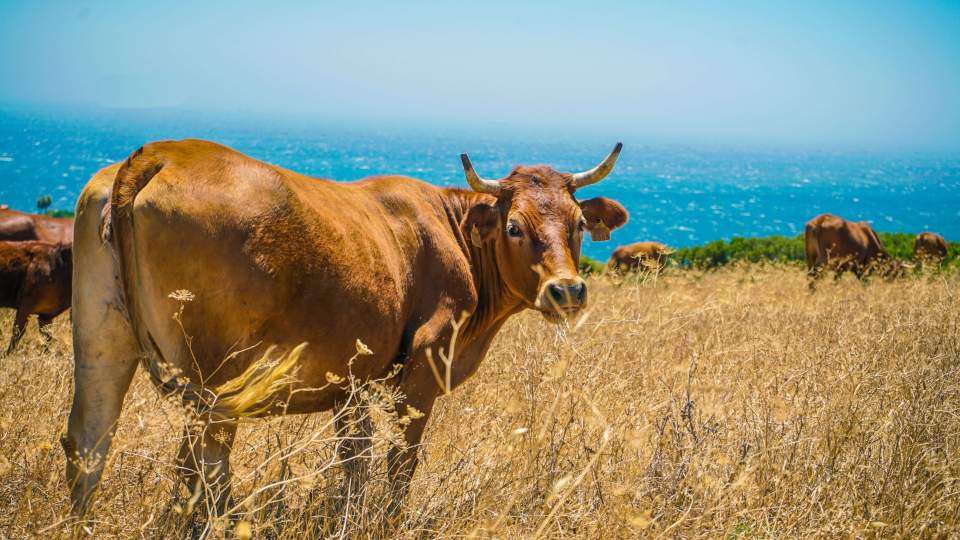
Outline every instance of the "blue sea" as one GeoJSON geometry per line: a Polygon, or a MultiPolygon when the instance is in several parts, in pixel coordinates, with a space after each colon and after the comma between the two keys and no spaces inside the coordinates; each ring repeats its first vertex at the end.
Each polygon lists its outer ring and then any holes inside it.
{"type": "MultiPolygon", "coordinates": [[[[376,174],[405,174],[444,186],[465,186],[458,154],[468,152],[480,175],[493,178],[505,175],[514,164],[545,163],[565,171],[588,169],[604,157],[618,138],[527,130],[524,134],[496,124],[483,129],[413,127],[372,123],[322,122],[237,113],[201,113],[178,110],[49,109],[0,107],[0,202],[22,210],[33,210],[38,197],[51,194],[54,208],[71,209],[84,183],[100,168],[123,159],[145,142],[161,139],[204,138],[225,144],[256,158],[313,176],[349,181],[376,174]]],[[[735,236],[798,235],[807,219],[827,211],[850,219],[870,221],[879,231],[935,231],[954,241],[960,241],[960,157],[927,154],[818,150],[795,151],[726,146],[663,144],[623,137],[625,147],[616,169],[606,181],[577,193],[582,198],[601,195],[619,200],[630,212],[630,222],[607,243],[585,241],[584,254],[604,260],[616,245],[641,240],[658,240],[677,248],[735,236]]]]}

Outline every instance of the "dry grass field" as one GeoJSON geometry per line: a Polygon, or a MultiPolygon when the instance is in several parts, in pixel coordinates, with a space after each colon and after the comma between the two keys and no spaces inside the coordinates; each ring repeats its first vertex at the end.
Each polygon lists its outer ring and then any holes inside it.
{"type": "MultiPolygon", "coordinates": [[[[956,537],[960,528],[960,276],[930,275],[891,282],[823,281],[812,295],[799,268],[754,266],[706,273],[676,272],[653,279],[618,281],[592,277],[590,314],[560,333],[532,312],[517,317],[504,328],[476,377],[439,402],[425,438],[424,459],[414,481],[403,520],[391,534],[401,537],[596,538],[672,537],[739,538],[772,537],[956,537]]],[[[192,531],[183,515],[189,503],[179,491],[173,463],[184,418],[176,406],[161,398],[140,372],[130,392],[90,522],[73,529],[64,520],[67,504],[59,439],[69,410],[72,371],[69,317],[55,322],[56,343],[45,353],[33,322],[20,352],[3,359],[0,374],[0,537],[179,537],[192,531]]],[[[207,523],[211,537],[300,538],[308,536],[382,537],[383,473],[377,473],[361,512],[339,512],[340,476],[328,414],[249,421],[241,425],[234,453],[237,524],[207,523]]],[[[373,466],[380,467],[394,428],[381,395],[370,414],[380,418],[373,466]]],[[[10,312],[0,319],[4,343],[9,334],[10,312]]]]}

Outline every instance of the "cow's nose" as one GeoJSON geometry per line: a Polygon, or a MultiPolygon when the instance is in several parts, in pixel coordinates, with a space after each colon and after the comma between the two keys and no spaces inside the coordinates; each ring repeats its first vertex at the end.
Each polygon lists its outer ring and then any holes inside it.
{"type": "Polygon", "coordinates": [[[554,280],[546,284],[546,291],[549,296],[549,302],[553,308],[578,308],[583,304],[586,298],[586,285],[583,280],[579,278],[573,279],[560,279],[554,280]]]}

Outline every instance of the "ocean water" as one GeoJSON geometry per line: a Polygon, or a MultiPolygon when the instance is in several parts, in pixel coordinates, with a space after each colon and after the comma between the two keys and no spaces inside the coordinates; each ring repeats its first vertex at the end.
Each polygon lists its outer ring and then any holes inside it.
{"type": "MultiPolygon", "coordinates": [[[[609,151],[616,139],[545,132],[519,134],[500,126],[482,130],[327,123],[321,125],[289,118],[283,120],[239,114],[207,114],[178,111],[133,111],[28,109],[0,107],[0,202],[22,210],[34,210],[37,197],[52,194],[54,208],[71,209],[83,185],[96,170],[124,158],[147,141],[195,137],[217,141],[259,159],[309,175],[346,181],[376,174],[406,174],[438,185],[465,186],[458,154],[468,152],[480,175],[493,178],[505,175],[514,164],[545,163],[565,171],[591,168],[609,151]]],[[[623,139],[625,147],[614,173],[603,182],[577,193],[582,198],[603,195],[620,201],[631,212],[629,223],[604,244],[585,241],[584,254],[604,260],[616,245],[643,240],[657,240],[679,248],[734,236],[793,235],[802,232],[805,221],[820,213],[831,212],[850,219],[870,221],[877,230],[913,232],[932,230],[960,242],[960,156],[815,151],[811,152],[672,146],[623,139]]]]}

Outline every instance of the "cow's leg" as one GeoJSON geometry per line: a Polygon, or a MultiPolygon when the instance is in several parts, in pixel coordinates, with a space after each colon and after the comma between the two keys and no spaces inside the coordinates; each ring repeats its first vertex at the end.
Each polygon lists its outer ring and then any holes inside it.
{"type": "Polygon", "coordinates": [[[67,457],[66,472],[67,484],[71,492],[71,510],[76,515],[83,515],[88,509],[93,494],[99,482],[124,399],[137,366],[138,352],[131,332],[119,313],[103,306],[82,302],[75,305],[74,324],[74,394],[66,435],[61,439],[67,457]]]}
{"type": "Polygon", "coordinates": [[[53,340],[53,336],[50,332],[50,326],[54,317],[47,315],[38,315],[38,329],[44,339],[45,347],[49,348],[49,347],[53,340]]]}
{"type": "Polygon", "coordinates": [[[123,402],[140,357],[140,350],[131,327],[125,316],[117,279],[118,274],[110,248],[102,242],[99,232],[101,209],[106,200],[109,183],[105,180],[100,192],[87,186],[78,203],[75,230],[72,311],[74,358],[74,391],[67,432],[61,439],[66,455],[66,481],[71,493],[71,510],[75,515],[82,514],[87,510],[99,481],[123,402]]]}
{"type": "Polygon", "coordinates": [[[816,284],[823,274],[822,267],[818,265],[814,265],[809,267],[807,272],[808,278],[808,286],[811,292],[815,290],[816,284]]]}
{"type": "Polygon", "coordinates": [[[203,502],[209,515],[223,515],[229,507],[231,486],[229,459],[238,423],[232,421],[205,422],[201,425],[185,429],[183,441],[178,456],[179,473],[190,494],[190,501],[194,503],[203,502]]]}
{"type": "Polygon", "coordinates": [[[360,405],[353,404],[347,410],[338,405],[335,420],[335,427],[338,439],[337,451],[345,473],[343,490],[344,506],[344,511],[348,511],[353,500],[362,505],[363,497],[369,474],[371,455],[373,427],[372,421],[364,408],[360,405]]]}
{"type": "Polygon", "coordinates": [[[17,310],[12,328],[11,338],[7,349],[6,354],[11,354],[15,349],[20,340],[24,334],[29,314],[29,311],[22,307],[17,310]]]}
{"type": "Polygon", "coordinates": [[[399,386],[405,397],[398,411],[400,415],[407,415],[410,420],[404,431],[404,445],[391,448],[388,455],[388,473],[391,489],[391,498],[388,508],[388,515],[392,518],[399,516],[405,498],[409,490],[410,484],[418,464],[420,444],[435,401],[440,393],[440,389],[431,373],[421,371],[415,374],[420,381],[411,381],[408,376],[399,386]]]}
{"type": "Polygon", "coordinates": [[[434,374],[434,368],[444,379],[446,366],[441,362],[439,348],[449,349],[453,319],[449,308],[439,310],[415,333],[411,355],[401,374],[397,386],[404,398],[397,406],[398,414],[409,419],[404,432],[404,445],[391,448],[388,454],[388,476],[392,492],[387,514],[392,520],[398,518],[419,460],[419,447],[436,398],[445,391],[434,374]]]}

